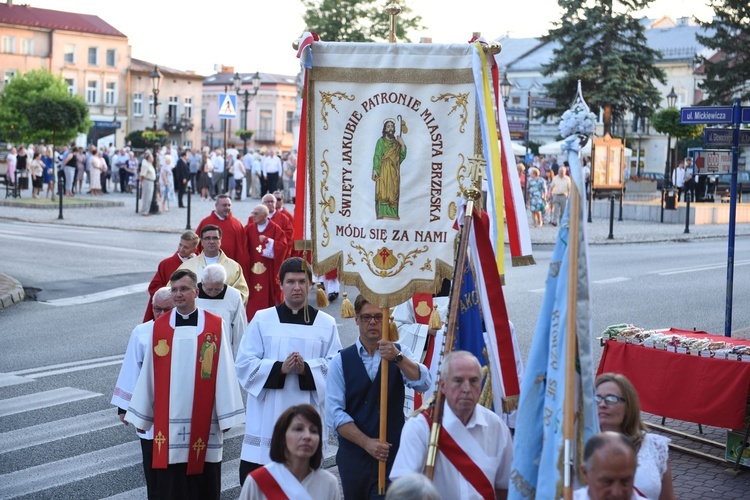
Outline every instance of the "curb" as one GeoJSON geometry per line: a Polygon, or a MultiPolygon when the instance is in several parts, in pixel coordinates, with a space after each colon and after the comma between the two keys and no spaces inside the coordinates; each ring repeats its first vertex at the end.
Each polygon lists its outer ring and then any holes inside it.
{"type": "Polygon", "coordinates": [[[25,297],[25,292],[22,286],[16,279],[4,274],[0,274],[0,310],[1,310],[23,301],[25,297]]]}

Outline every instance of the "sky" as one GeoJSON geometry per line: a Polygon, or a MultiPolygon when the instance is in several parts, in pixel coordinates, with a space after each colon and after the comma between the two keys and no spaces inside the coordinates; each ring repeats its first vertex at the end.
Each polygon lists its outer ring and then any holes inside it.
{"type": "MultiPolygon", "coordinates": [[[[301,0],[215,0],[205,3],[156,0],[13,0],[16,5],[26,3],[33,7],[97,15],[130,38],[131,57],[182,70],[191,70],[206,76],[214,73],[216,65],[232,66],[244,74],[256,72],[295,75],[300,68],[291,44],[299,38],[305,27],[302,18],[304,10],[301,0]]],[[[455,3],[444,0],[400,0],[421,16],[426,29],[411,38],[417,42],[420,36],[431,37],[434,43],[465,43],[477,30],[487,39],[495,39],[508,34],[512,37],[534,37],[546,33],[558,17],[560,11],[556,0],[461,0],[455,3]]],[[[706,21],[713,15],[705,0],[654,0],[650,7],[641,14],[657,19],[667,14],[673,18],[694,16],[706,21]]]]}

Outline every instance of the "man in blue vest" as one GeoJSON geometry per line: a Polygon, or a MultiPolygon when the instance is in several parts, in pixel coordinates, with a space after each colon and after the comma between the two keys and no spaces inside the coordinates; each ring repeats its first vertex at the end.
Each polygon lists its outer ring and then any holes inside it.
{"type": "Polygon", "coordinates": [[[337,460],[345,499],[376,499],[385,497],[378,494],[378,461],[386,462],[386,478],[389,474],[400,442],[401,431],[404,424],[404,385],[418,392],[425,392],[433,382],[427,369],[409,349],[382,338],[382,322],[389,319],[383,316],[383,309],[367,302],[360,294],[355,301],[355,318],[360,334],[354,345],[342,350],[329,364],[326,394],[326,423],[338,434],[339,444],[337,460]],[[387,443],[379,443],[380,394],[381,376],[380,372],[381,358],[389,361],[388,380],[387,443]]]}

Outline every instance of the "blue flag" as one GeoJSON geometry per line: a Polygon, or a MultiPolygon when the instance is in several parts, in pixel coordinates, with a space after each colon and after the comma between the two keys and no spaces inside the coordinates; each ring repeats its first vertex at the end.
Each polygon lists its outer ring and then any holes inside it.
{"type": "MultiPolygon", "coordinates": [[[[570,255],[569,248],[569,204],[560,227],[550,263],[543,300],[521,388],[508,499],[556,499],[562,497],[563,462],[563,414],[565,378],[565,354],[567,339],[567,329],[570,255]]],[[[580,196],[577,268],[576,329],[578,350],[575,387],[576,435],[573,440],[574,464],[572,475],[577,474],[583,450],[577,443],[583,443],[599,430],[594,394],[594,378],[589,291],[585,214],[585,197],[580,196]]],[[[576,137],[567,140],[572,180],[579,193],[585,193],[576,137]]]]}
{"type": "Polygon", "coordinates": [[[485,342],[483,334],[483,327],[480,309],[480,301],[478,292],[477,292],[473,275],[467,259],[465,267],[460,297],[456,346],[456,350],[465,350],[470,352],[476,356],[482,366],[485,366],[487,362],[486,357],[483,353],[485,346],[485,342]]]}

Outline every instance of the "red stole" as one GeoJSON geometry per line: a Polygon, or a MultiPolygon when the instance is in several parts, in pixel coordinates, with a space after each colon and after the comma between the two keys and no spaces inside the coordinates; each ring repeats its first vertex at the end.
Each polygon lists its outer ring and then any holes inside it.
{"type": "MultiPolygon", "coordinates": [[[[451,463],[460,473],[484,499],[495,499],[495,494],[494,487],[480,467],[476,464],[456,441],[450,435],[445,428],[441,424],[438,438],[439,450],[451,463]]],[[[433,422],[427,412],[420,413],[426,420],[431,430],[433,422]]]]}
{"type": "MultiPolygon", "coordinates": [[[[203,471],[209,437],[211,420],[214,406],[217,372],[221,342],[222,318],[205,311],[204,329],[197,338],[196,361],[196,368],[191,419],[190,448],[187,471],[188,475],[201,474],[203,471]]],[[[169,322],[171,314],[166,314],[154,322],[153,336],[154,364],[154,438],[152,467],[156,469],[166,469],[169,464],[169,407],[171,384],[171,367],[174,331],[169,322]]]]}
{"type": "Polygon", "coordinates": [[[272,220],[268,219],[268,224],[263,233],[259,232],[254,221],[250,219],[244,229],[250,255],[250,271],[247,277],[247,282],[250,293],[247,304],[246,312],[249,323],[257,311],[278,305],[282,301],[281,290],[278,278],[278,270],[283,261],[286,250],[286,239],[282,229],[272,220]],[[266,243],[260,243],[260,234],[274,240],[274,259],[264,257],[262,253],[266,243]]]}
{"type": "MultiPolygon", "coordinates": [[[[412,302],[415,318],[417,323],[423,325],[429,325],[430,318],[433,308],[433,298],[432,294],[418,293],[413,295],[412,302]],[[429,309],[419,308],[420,302],[425,302],[429,309]],[[426,314],[420,314],[417,309],[426,311],[426,314]]],[[[425,356],[423,363],[429,370],[433,359],[434,351],[435,337],[428,334],[426,340],[427,344],[425,356]]],[[[414,408],[415,410],[421,407],[423,402],[421,393],[414,391],[414,408]]]]}
{"type": "Polygon", "coordinates": [[[288,500],[288,497],[271,473],[265,468],[265,467],[261,467],[256,469],[249,474],[257,484],[259,488],[266,498],[274,500],[288,500]]]}

